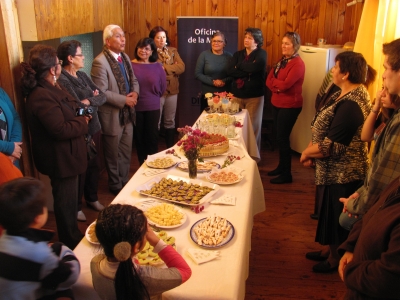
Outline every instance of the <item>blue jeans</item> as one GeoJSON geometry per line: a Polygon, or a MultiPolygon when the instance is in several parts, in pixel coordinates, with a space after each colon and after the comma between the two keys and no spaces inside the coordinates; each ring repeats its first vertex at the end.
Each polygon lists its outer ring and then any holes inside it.
{"type": "Polygon", "coordinates": [[[345,229],[350,231],[355,223],[361,219],[363,215],[357,215],[357,219],[352,213],[352,216],[347,215],[350,213],[346,212],[344,213],[342,212],[339,218],[339,224],[345,229]]]}

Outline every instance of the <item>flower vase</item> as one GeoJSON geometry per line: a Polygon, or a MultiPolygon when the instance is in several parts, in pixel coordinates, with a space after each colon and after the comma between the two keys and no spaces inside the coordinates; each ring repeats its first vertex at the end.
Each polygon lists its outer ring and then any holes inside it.
{"type": "Polygon", "coordinates": [[[194,179],[198,178],[197,177],[197,159],[192,159],[194,160],[188,160],[188,166],[189,178],[194,179]]]}

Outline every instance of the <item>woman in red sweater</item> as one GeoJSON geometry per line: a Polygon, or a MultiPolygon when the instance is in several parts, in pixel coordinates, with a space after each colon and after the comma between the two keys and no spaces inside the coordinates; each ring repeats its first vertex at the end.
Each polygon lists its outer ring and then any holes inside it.
{"type": "Polygon", "coordinates": [[[283,57],[270,72],[267,78],[266,83],[267,87],[272,91],[272,96],[271,101],[273,105],[274,118],[274,122],[276,130],[276,137],[279,149],[279,165],[273,170],[267,173],[270,176],[280,175],[270,180],[271,183],[277,184],[292,183],[291,166],[291,150],[289,137],[296,120],[302,109],[303,100],[302,93],[302,85],[304,80],[305,68],[304,63],[297,53],[300,47],[301,42],[300,37],[296,32],[286,32],[282,40],[282,51],[283,57]]]}

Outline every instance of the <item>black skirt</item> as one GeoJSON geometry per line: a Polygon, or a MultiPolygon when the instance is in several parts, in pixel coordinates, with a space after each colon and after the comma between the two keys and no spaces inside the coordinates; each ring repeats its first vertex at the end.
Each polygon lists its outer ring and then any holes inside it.
{"type": "Polygon", "coordinates": [[[319,216],[316,234],[315,241],[320,243],[322,245],[339,245],[347,239],[349,232],[340,226],[339,222],[339,218],[343,208],[343,203],[339,201],[339,198],[346,198],[353,194],[363,181],[355,181],[346,184],[318,185],[316,189],[316,198],[319,204],[319,216]]]}

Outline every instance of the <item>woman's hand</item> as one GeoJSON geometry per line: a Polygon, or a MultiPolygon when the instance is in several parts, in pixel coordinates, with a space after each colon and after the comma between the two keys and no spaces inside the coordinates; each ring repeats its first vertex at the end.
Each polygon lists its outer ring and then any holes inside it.
{"type": "Polygon", "coordinates": [[[85,120],[87,124],[89,123],[92,118],[92,116],[90,115],[84,115],[85,120]]]}
{"type": "Polygon", "coordinates": [[[99,93],[98,89],[97,89],[93,91],[93,96],[95,96],[99,95],[99,93]]]}
{"type": "Polygon", "coordinates": [[[147,224],[147,228],[146,237],[147,241],[149,242],[151,246],[155,247],[160,239],[154,232],[152,229],[149,224],[147,224]]]}
{"type": "Polygon", "coordinates": [[[17,159],[21,159],[20,158],[22,155],[22,146],[21,148],[22,142],[14,142],[14,149],[12,154],[10,155],[13,157],[17,159]]]}
{"type": "Polygon", "coordinates": [[[81,103],[87,106],[90,106],[91,104],[89,100],[87,99],[83,99],[85,100],[81,100],[81,103]]]}
{"type": "MultiPolygon", "coordinates": [[[[359,197],[359,194],[356,192],[354,193],[347,198],[338,198],[340,199],[338,200],[344,204],[343,211],[343,212],[347,212],[347,206],[349,201],[352,200],[353,200],[359,197]]],[[[349,213],[349,217],[350,216],[353,214],[349,213]]],[[[357,215],[354,216],[357,218],[357,215]]]]}
{"type": "Polygon", "coordinates": [[[344,270],[347,264],[351,262],[353,259],[353,253],[346,251],[344,255],[342,257],[339,263],[338,270],[339,275],[342,280],[343,282],[344,280],[344,270]]]}
{"type": "Polygon", "coordinates": [[[222,87],[225,86],[225,82],[221,80],[217,79],[215,80],[213,80],[213,82],[214,86],[218,87],[222,87]]]}
{"type": "Polygon", "coordinates": [[[312,159],[307,159],[301,163],[304,165],[302,166],[307,167],[314,167],[315,163],[314,165],[314,160],[312,159]]]}

